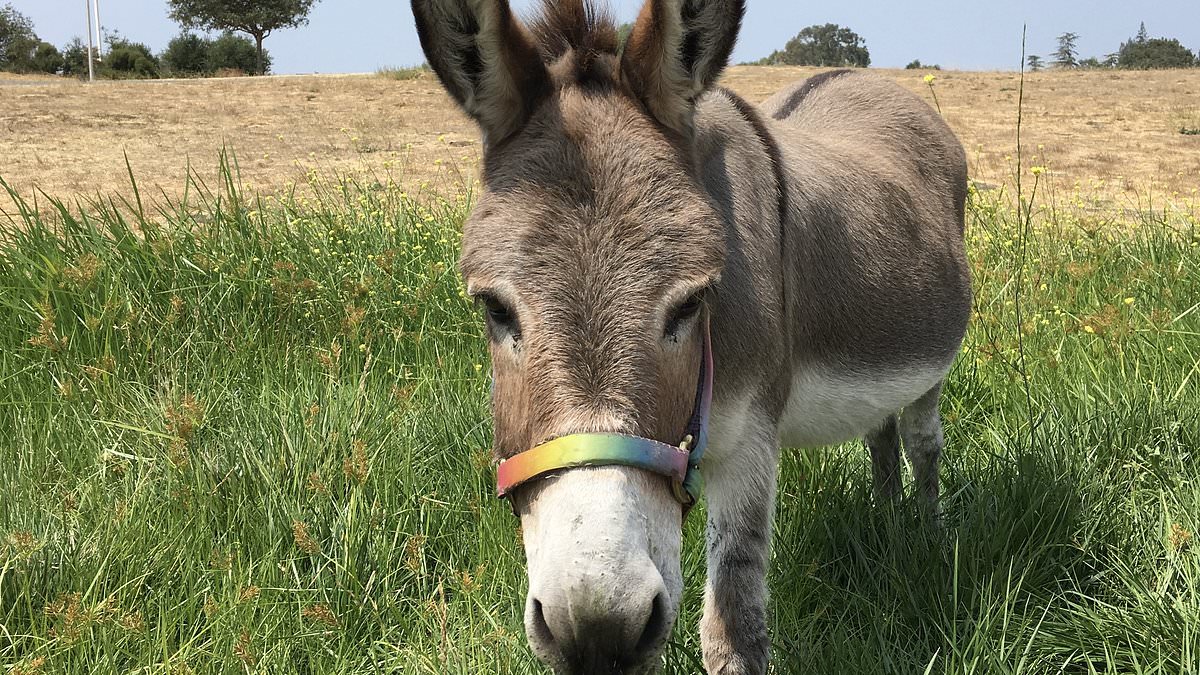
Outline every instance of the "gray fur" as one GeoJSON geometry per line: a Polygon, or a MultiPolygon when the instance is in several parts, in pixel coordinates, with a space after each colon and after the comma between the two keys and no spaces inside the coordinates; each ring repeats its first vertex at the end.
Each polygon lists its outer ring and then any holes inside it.
{"type": "Polygon", "coordinates": [[[902,438],[905,451],[912,468],[915,487],[928,506],[936,510],[939,496],[938,469],[940,456],[944,446],[943,432],[938,407],[941,385],[939,384],[904,409],[900,418],[899,430],[902,438]]]}
{"type": "Polygon", "coordinates": [[[872,462],[873,482],[876,496],[879,501],[891,501],[898,496],[902,487],[899,462],[900,442],[898,419],[896,415],[890,415],[883,422],[880,427],[869,432],[864,439],[870,453],[872,462]]]}

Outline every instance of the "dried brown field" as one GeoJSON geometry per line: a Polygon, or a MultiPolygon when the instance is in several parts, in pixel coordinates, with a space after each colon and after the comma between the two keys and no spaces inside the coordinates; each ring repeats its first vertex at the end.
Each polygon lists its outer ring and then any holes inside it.
{"type": "MultiPolygon", "coordinates": [[[[257,190],[274,191],[336,173],[454,190],[473,178],[480,148],[471,122],[455,109],[431,74],[402,81],[375,75],[313,76],[96,83],[19,81],[0,75],[0,176],[25,194],[39,189],[53,195],[127,193],[126,156],[144,194],[178,195],[189,167],[203,181],[215,180],[219,152],[224,146],[235,152],[244,181],[257,190]]],[[[1181,128],[1200,128],[1200,70],[1144,72],[1043,72],[1026,75],[1023,135],[1026,167],[1043,164],[1056,189],[1114,198],[1192,197],[1200,183],[1200,136],[1181,134],[1181,128]]],[[[938,72],[933,87],[942,111],[967,148],[974,180],[991,185],[1006,183],[1013,173],[1019,75],[1013,72],[938,72]]],[[[770,68],[744,66],[730,69],[724,83],[756,103],[789,81],[819,72],[810,68],[770,68]]],[[[879,70],[932,103],[933,97],[923,78],[927,71],[879,70]]]]}

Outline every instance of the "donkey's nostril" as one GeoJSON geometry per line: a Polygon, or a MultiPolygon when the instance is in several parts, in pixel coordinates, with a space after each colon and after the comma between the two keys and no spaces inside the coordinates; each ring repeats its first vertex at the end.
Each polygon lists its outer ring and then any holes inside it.
{"type": "Polygon", "coordinates": [[[654,598],[651,609],[635,647],[635,652],[639,654],[655,651],[666,637],[671,627],[668,621],[668,602],[665,592],[659,591],[654,598]]]}

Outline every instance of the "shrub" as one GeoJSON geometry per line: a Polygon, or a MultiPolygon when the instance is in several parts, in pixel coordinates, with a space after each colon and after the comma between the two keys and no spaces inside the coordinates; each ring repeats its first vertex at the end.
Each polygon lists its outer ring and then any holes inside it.
{"type": "Polygon", "coordinates": [[[54,45],[44,41],[38,43],[32,58],[32,70],[42,73],[52,74],[56,74],[63,70],[64,64],[64,57],[54,45]]]}
{"type": "Polygon", "coordinates": [[[935,64],[927,65],[922,63],[918,58],[905,65],[905,69],[918,69],[941,70],[940,65],[935,64]]]}
{"type": "Polygon", "coordinates": [[[104,61],[104,69],[106,74],[118,78],[155,78],[159,76],[159,62],[146,45],[117,37],[109,40],[109,51],[104,61]]]}
{"type": "MultiPolygon", "coordinates": [[[[250,39],[227,32],[211,42],[208,52],[209,71],[218,71],[224,69],[231,69],[240,71],[246,74],[252,74],[256,72],[256,63],[257,53],[255,45],[250,39]]],[[[270,71],[271,59],[269,53],[264,51],[263,59],[264,67],[264,74],[270,71]]]]}
{"type": "Polygon", "coordinates": [[[210,74],[213,69],[210,64],[210,52],[214,41],[190,32],[185,32],[171,40],[161,57],[162,63],[172,74],[183,75],[199,75],[210,74]]]}

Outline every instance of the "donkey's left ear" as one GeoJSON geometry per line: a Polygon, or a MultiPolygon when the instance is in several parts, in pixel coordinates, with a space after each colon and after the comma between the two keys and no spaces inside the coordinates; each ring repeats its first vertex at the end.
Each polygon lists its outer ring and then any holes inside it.
{"type": "Polygon", "coordinates": [[[450,95],[481,126],[486,144],[495,144],[511,135],[525,123],[533,109],[545,95],[549,86],[549,75],[531,36],[511,11],[508,0],[412,0],[412,7],[421,44],[431,66],[450,95]]]}
{"type": "Polygon", "coordinates": [[[621,77],[640,98],[659,122],[686,136],[690,136],[695,99],[713,85],[727,64],[738,34],[744,12],[744,0],[647,0],[634,25],[622,54],[621,77]]]}

